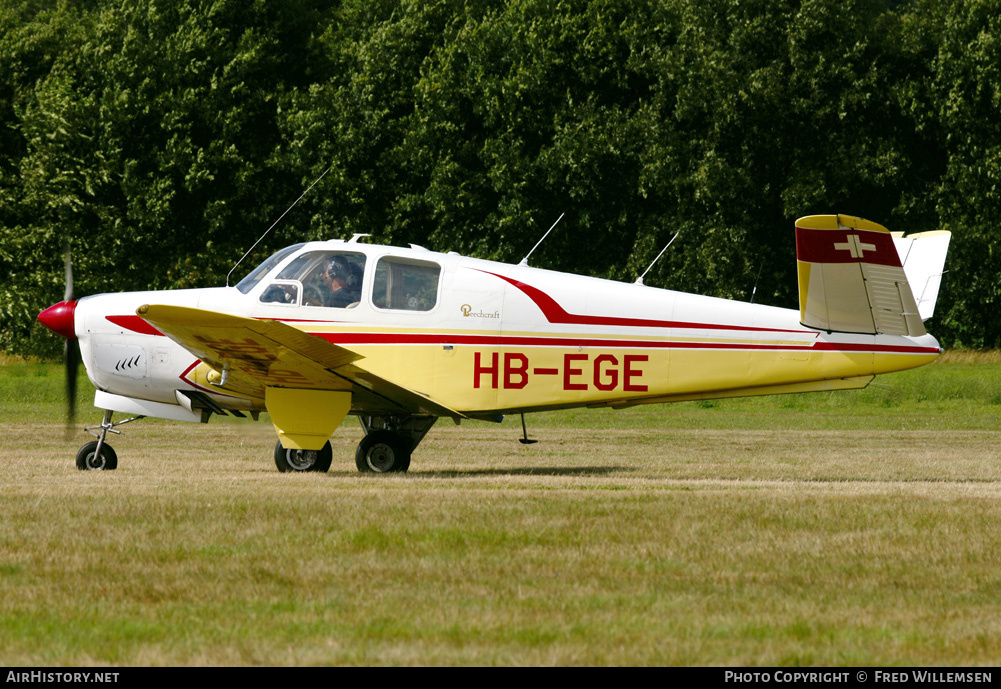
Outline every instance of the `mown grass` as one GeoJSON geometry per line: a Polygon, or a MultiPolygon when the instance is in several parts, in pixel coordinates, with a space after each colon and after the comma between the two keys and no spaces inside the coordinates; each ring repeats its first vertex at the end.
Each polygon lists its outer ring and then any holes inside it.
{"type": "MultiPolygon", "coordinates": [[[[614,412],[566,412],[528,416],[530,434],[542,442],[523,447],[517,418],[502,425],[440,423],[423,443],[407,476],[368,476],[355,473],[351,457],[362,432],[350,423],[334,434],[334,468],[326,475],[279,475],[270,460],[274,437],[267,424],[139,422],[114,441],[122,464],[117,472],[77,472],[71,458],[86,436],[63,439],[60,371],[51,365],[12,363],[0,369],[0,417],[9,447],[0,474],[0,660],[9,665],[324,664],[478,664],[993,665],[1001,661],[1001,488],[998,360],[948,360],[881,380],[889,387],[842,393],[670,405],[614,412]]],[[[85,392],[79,418],[94,415],[85,392]]]]}

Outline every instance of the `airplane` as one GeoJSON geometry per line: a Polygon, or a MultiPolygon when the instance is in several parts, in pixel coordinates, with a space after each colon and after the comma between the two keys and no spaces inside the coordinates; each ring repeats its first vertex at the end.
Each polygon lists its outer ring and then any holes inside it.
{"type": "Polygon", "coordinates": [[[273,459],[281,472],[327,471],[332,463],[331,435],[348,414],[357,416],[365,433],[354,456],[361,472],[407,472],[415,449],[438,419],[499,421],[506,415],[524,413],[581,407],[622,409],[640,404],[863,388],[878,374],[914,368],[933,361],[943,350],[924,326],[936,303],[951,233],[937,230],[904,236],[865,219],[840,214],[808,216],[795,221],[800,309],[786,309],[655,288],[530,267],[432,251],[416,245],[404,248],[366,243],[359,237],[294,244],[273,254],[233,287],[103,294],[73,300],[71,293],[37,317],[45,326],[78,344],[103,420],[87,430],[97,439],[82,446],[75,461],[80,470],[116,469],[118,460],[106,437],[119,426],[146,416],[205,423],[212,415],[269,416],[278,436],[273,459]],[[115,413],[133,416],[112,422],[115,413]]]}

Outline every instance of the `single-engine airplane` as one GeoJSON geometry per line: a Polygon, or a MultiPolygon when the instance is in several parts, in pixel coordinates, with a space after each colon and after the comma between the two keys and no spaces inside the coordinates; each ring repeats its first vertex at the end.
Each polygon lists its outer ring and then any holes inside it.
{"type": "Polygon", "coordinates": [[[872,222],[843,214],[799,218],[795,225],[799,283],[799,310],[783,309],[556,272],[431,251],[421,247],[395,248],[350,239],[296,244],[273,254],[234,287],[105,294],[60,302],[38,315],[43,325],[78,343],[104,421],[88,430],[98,439],[83,446],[75,459],[80,469],[116,469],[118,456],[105,439],[119,425],[147,416],[203,423],[213,414],[257,417],[266,410],[279,436],[273,457],[280,471],[327,471],[332,461],[329,438],[347,414],[357,415],[365,432],[354,457],[359,471],[404,472],[410,467],[411,455],[438,418],[499,420],[503,415],[578,407],[625,407],[652,403],[866,387],[875,375],[931,363],[943,350],[923,326],[936,302],[951,233],[936,230],[904,237],[872,222]],[[112,423],[114,412],[134,417],[112,423]]]}

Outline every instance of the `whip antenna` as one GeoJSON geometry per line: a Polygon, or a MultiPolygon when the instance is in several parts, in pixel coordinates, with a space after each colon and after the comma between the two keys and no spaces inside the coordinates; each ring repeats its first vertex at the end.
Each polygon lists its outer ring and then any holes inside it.
{"type": "Polygon", "coordinates": [[[236,263],[226,276],[226,287],[228,287],[231,275],[241,262],[249,255],[253,252],[253,251],[267,235],[304,196],[328,173],[331,167],[328,167],[289,207],[262,235],[253,245],[236,263]]]}
{"type": "Polygon", "coordinates": [[[763,261],[759,266],[759,270],[751,295],[750,299],[750,303],[754,303],[754,300],[759,281],[760,281],[760,277],[763,266],[763,261]]]}
{"type": "Polygon", "coordinates": [[[548,235],[555,227],[560,221],[564,217],[565,213],[561,213],[559,217],[547,231],[544,235],[537,243],[532,249],[522,260],[518,265],[521,266],[528,266],[528,259],[535,250],[545,239],[548,235]]]}
{"type": "Polygon", "coordinates": [[[638,277],[634,284],[643,285],[643,279],[650,270],[662,256],[681,232],[679,230],[661,251],[640,277],[638,277]]]}

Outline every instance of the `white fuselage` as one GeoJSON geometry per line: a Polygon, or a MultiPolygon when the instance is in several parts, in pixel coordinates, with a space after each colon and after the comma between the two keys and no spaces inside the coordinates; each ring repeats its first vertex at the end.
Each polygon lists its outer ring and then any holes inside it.
{"type": "MultiPolygon", "coordinates": [[[[624,406],[648,402],[862,386],[875,374],[914,367],[934,359],[940,351],[935,338],[831,333],[802,326],[799,311],[724,300],[422,250],[333,241],[302,244],[236,287],[96,295],[79,300],[74,322],[86,369],[106,409],[118,400],[143,400],[164,405],[178,405],[179,391],[200,392],[224,409],[263,410],[262,400],[237,394],[213,382],[199,359],[135,315],[143,304],[170,304],[253,318],[278,320],[361,355],[357,365],[377,376],[469,416],[591,405],[624,406]],[[321,274],[332,256],[344,255],[353,261],[356,301],[346,305],[323,305],[321,274]]],[[[120,411],[142,413],[126,402],[117,402],[120,411]]]]}

